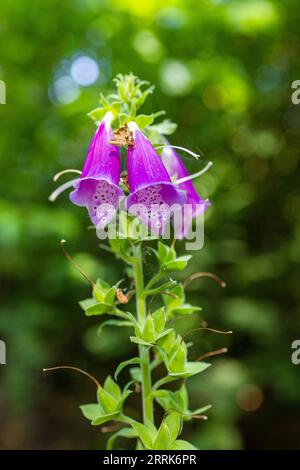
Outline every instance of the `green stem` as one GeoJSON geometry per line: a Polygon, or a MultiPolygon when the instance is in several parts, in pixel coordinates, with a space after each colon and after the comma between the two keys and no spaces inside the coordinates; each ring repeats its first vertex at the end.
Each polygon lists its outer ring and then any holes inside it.
{"type": "MultiPolygon", "coordinates": [[[[153,423],[153,407],[151,393],[151,380],[150,361],[150,357],[148,348],[142,345],[139,345],[139,356],[141,360],[142,390],[143,419],[144,423],[153,423]]],[[[146,304],[143,292],[144,288],[143,270],[141,248],[140,246],[136,246],[135,249],[136,262],[133,264],[135,280],[136,297],[137,319],[140,324],[143,324],[146,318],[146,304]]]]}

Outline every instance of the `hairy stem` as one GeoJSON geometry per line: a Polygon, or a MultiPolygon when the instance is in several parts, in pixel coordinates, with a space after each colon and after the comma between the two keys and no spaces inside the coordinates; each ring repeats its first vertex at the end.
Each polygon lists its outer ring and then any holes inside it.
{"type": "MultiPolygon", "coordinates": [[[[144,346],[139,344],[139,356],[141,360],[142,390],[142,395],[143,417],[144,424],[149,423],[153,423],[153,407],[151,395],[151,382],[150,359],[149,350],[144,346]]],[[[141,325],[145,321],[147,313],[145,299],[143,293],[144,287],[143,270],[141,248],[140,246],[134,248],[135,250],[136,262],[133,264],[134,270],[136,293],[137,320],[141,325]]]]}

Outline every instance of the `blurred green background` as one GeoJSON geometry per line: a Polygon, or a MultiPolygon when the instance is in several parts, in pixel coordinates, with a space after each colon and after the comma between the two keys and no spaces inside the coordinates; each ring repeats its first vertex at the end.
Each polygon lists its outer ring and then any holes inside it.
{"type": "MultiPolygon", "coordinates": [[[[200,252],[195,252],[187,274],[200,270],[213,271],[227,281],[227,289],[222,289],[209,280],[197,280],[189,286],[188,300],[203,307],[202,316],[211,327],[235,330],[231,338],[207,333],[194,333],[192,357],[222,346],[229,346],[229,354],[213,359],[213,368],[189,381],[192,406],[213,403],[207,423],[196,421],[186,425],[184,436],[202,449],[257,449],[300,448],[300,367],[291,363],[291,342],[300,337],[299,241],[300,237],[299,149],[300,107],[291,104],[291,82],[300,78],[299,6],[297,0],[167,0],[163,2],[156,0],[43,0],[2,0],[0,19],[0,77],[7,86],[7,105],[0,105],[1,124],[0,143],[1,154],[0,243],[1,297],[0,338],[7,343],[7,364],[0,367],[0,448],[98,449],[104,447],[107,436],[81,416],[77,405],[94,401],[94,389],[84,377],[65,371],[44,375],[41,368],[61,364],[77,365],[101,378],[115,369],[117,362],[133,356],[134,346],[128,342],[124,330],[105,328],[100,339],[96,334],[99,319],[86,319],[77,302],[90,295],[89,287],[62,255],[59,242],[62,237],[68,240],[68,249],[90,277],[103,277],[112,282],[119,280],[121,268],[108,253],[100,250],[93,231],[86,230],[89,223],[86,211],[71,205],[66,192],[53,205],[47,201],[55,186],[51,176],[66,168],[81,168],[94,128],[86,113],[97,105],[99,91],[109,92],[114,74],[133,72],[157,86],[144,111],[163,109],[180,125],[171,142],[203,152],[205,160],[213,160],[214,167],[197,182],[201,194],[213,202],[205,218],[205,246],[200,252]]],[[[183,331],[200,325],[198,316],[181,321],[183,331]]],[[[128,402],[128,413],[136,413],[136,397],[128,402]]],[[[124,371],[121,382],[128,377],[124,371]]]]}

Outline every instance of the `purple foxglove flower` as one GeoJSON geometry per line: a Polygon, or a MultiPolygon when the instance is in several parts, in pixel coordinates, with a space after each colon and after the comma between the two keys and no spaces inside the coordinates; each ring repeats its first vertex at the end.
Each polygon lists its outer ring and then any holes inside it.
{"type": "Polygon", "coordinates": [[[187,196],[185,205],[181,210],[181,219],[179,216],[179,222],[176,226],[176,216],[174,225],[176,237],[179,239],[186,237],[189,231],[193,218],[194,218],[200,215],[209,207],[210,203],[208,200],[203,200],[197,192],[181,159],[174,149],[166,147],[162,150],[161,158],[172,180],[179,181],[178,188],[185,191],[187,196]],[[179,182],[183,179],[182,183],[179,182]]]}
{"type": "Polygon", "coordinates": [[[119,199],[124,194],[119,186],[120,172],[120,153],[118,147],[109,143],[113,136],[113,131],[111,127],[111,113],[107,113],[101,122],[91,142],[81,175],[79,179],[74,185],[75,189],[70,195],[70,199],[75,205],[87,207],[92,222],[99,228],[103,228],[111,221],[115,214],[119,199]]]}
{"type": "Polygon", "coordinates": [[[130,128],[134,134],[134,145],[129,147],[127,153],[127,167],[128,181],[131,194],[127,197],[127,207],[130,212],[139,217],[142,222],[146,224],[152,233],[163,233],[166,224],[170,216],[170,210],[171,206],[176,205],[182,206],[186,199],[185,192],[177,188],[172,182],[170,177],[159,156],[150,142],[139,129],[135,123],[129,123],[130,128]]]}

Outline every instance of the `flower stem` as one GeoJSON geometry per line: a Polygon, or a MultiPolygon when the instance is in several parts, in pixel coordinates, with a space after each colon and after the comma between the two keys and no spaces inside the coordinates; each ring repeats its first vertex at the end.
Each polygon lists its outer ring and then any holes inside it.
{"type": "MultiPolygon", "coordinates": [[[[139,356],[141,360],[142,390],[142,395],[143,417],[144,424],[153,423],[153,407],[151,393],[151,384],[150,357],[148,348],[142,345],[139,345],[139,356]]],[[[144,288],[143,270],[142,259],[141,246],[137,246],[135,249],[136,262],[133,264],[135,280],[136,296],[137,319],[140,324],[143,324],[146,318],[147,311],[146,310],[146,304],[143,292],[144,288]]]]}

